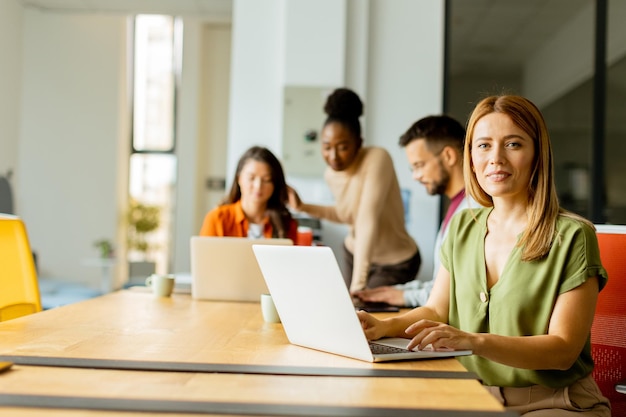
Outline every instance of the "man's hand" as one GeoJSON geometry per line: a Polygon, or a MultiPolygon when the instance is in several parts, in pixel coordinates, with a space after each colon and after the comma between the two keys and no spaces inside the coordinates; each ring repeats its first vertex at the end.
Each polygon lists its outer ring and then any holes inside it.
{"type": "Polygon", "coordinates": [[[404,294],[404,290],[397,289],[392,286],[384,286],[371,289],[365,289],[353,292],[352,295],[365,302],[382,302],[401,307],[405,306],[404,294]]]}

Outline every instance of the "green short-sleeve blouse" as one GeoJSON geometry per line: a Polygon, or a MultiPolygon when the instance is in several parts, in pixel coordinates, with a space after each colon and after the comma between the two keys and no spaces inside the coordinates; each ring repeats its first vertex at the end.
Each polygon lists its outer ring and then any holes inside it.
{"type": "MultiPolygon", "coordinates": [[[[572,290],[591,277],[598,276],[601,288],[606,284],[607,274],[601,264],[595,231],[587,225],[569,217],[559,216],[557,220],[557,235],[547,256],[539,261],[521,262],[521,248],[514,248],[498,282],[488,291],[484,255],[484,242],[487,230],[487,221],[491,208],[462,211],[451,220],[448,236],[441,249],[441,263],[450,272],[451,286],[449,324],[465,331],[497,334],[507,336],[546,335],[553,307],[559,294],[572,290]]],[[[476,355],[458,358],[469,370],[476,373],[485,385],[513,387],[522,387],[536,384],[555,388],[567,386],[590,373],[593,368],[589,337],[579,357],[569,370],[526,370],[503,365],[476,355]]]]}

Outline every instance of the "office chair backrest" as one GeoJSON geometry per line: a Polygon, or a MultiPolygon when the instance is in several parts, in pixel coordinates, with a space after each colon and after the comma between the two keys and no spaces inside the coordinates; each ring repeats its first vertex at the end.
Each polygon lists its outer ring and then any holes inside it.
{"type": "Polygon", "coordinates": [[[13,198],[11,188],[8,177],[0,176],[0,213],[13,214],[13,198]]]}
{"type": "Polygon", "coordinates": [[[0,214],[0,322],[41,311],[42,310],[35,266],[25,227],[21,219],[15,216],[0,214]]]}
{"type": "Polygon", "coordinates": [[[613,416],[626,416],[626,395],[619,393],[615,390],[615,384],[626,379],[626,226],[596,225],[599,246],[602,263],[608,274],[609,279],[607,285],[599,294],[591,335],[592,353],[595,364],[593,376],[603,393],[611,402],[613,416]]]}

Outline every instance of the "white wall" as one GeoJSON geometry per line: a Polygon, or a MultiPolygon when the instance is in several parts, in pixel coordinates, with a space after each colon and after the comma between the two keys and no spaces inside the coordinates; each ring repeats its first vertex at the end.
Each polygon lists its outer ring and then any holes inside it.
{"type": "Polygon", "coordinates": [[[280,132],[282,108],[283,46],[282,38],[283,28],[282,19],[283,7],[281,0],[240,0],[233,3],[233,25],[231,57],[231,71],[227,176],[230,184],[239,157],[252,145],[262,144],[280,156],[281,143],[280,132]]]}
{"type": "Polygon", "coordinates": [[[22,57],[22,7],[14,0],[2,0],[0,4],[0,50],[2,58],[0,68],[0,176],[6,175],[8,171],[15,171],[17,163],[17,148],[19,133],[19,118],[22,57]]]}
{"type": "Polygon", "coordinates": [[[120,214],[118,210],[118,178],[125,170],[127,159],[120,159],[118,152],[122,119],[121,96],[124,92],[126,18],[117,16],[43,13],[32,9],[25,9],[20,138],[18,144],[18,167],[17,206],[28,227],[31,244],[39,256],[40,275],[72,281],[80,281],[99,288],[100,268],[85,266],[84,260],[98,256],[92,242],[102,237],[116,241],[120,214]]]}
{"type": "Polygon", "coordinates": [[[288,0],[283,2],[285,31],[283,39],[284,43],[284,74],[283,85],[321,86],[336,85],[344,82],[346,54],[346,0],[288,0]]]}

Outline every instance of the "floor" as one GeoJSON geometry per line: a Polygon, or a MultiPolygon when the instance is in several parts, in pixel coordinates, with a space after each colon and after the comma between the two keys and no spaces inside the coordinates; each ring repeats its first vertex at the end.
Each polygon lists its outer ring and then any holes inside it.
{"type": "MultiPolygon", "coordinates": [[[[39,287],[42,305],[44,310],[66,305],[96,297],[102,295],[102,291],[78,284],[63,282],[59,280],[43,278],[39,278],[39,287]]],[[[176,282],[175,291],[181,293],[191,293],[191,275],[188,273],[176,273],[176,282]]],[[[145,277],[138,280],[129,280],[125,288],[131,286],[144,285],[145,277]]]]}
{"type": "Polygon", "coordinates": [[[98,290],[77,284],[64,282],[50,279],[43,279],[39,278],[39,286],[42,305],[43,309],[49,309],[85,300],[99,296],[102,293],[98,290]]]}

